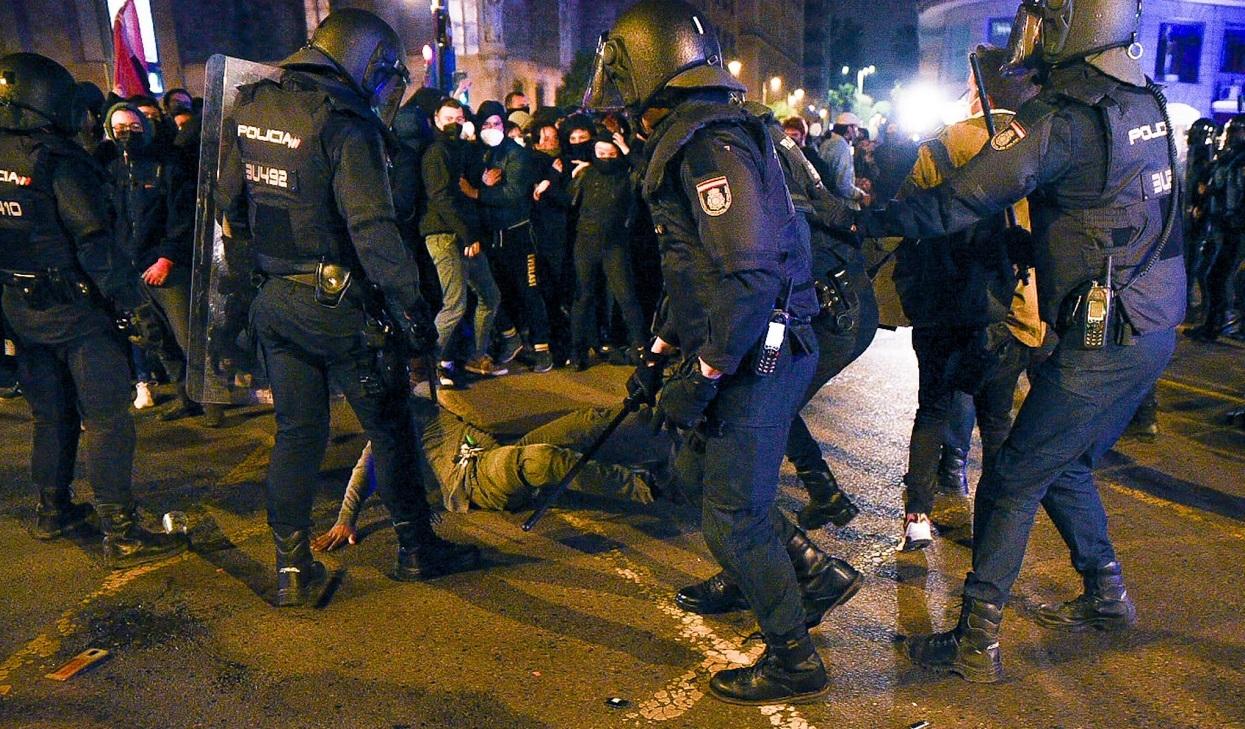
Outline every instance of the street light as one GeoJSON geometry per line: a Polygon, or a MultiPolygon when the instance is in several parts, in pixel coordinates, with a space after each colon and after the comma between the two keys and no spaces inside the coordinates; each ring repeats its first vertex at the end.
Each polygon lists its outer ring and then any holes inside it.
{"type": "Polygon", "coordinates": [[[841,75],[845,76],[849,75],[850,71],[850,67],[845,65],[846,66],[843,66],[841,71],[841,75]]]}
{"type": "Polygon", "coordinates": [[[742,70],[742,63],[738,60],[733,60],[727,63],[727,68],[731,75],[737,78],[739,77],[742,70]]]}
{"type": "Polygon", "coordinates": [[[796,100],[798,102],[802,101],[805,95],[805,92],[803,88],[798,88],[793,92],[793,96],[796,100]]]}
{"type": "Polygon", "coordinates": [[[767,91],[771,94],[776,96],[781,91],[782,85],[782,80],[779,76],[774,76],[769,81],[767,85],[763,86],[763,104],[768,104],[768,100],[767,91]]]}
{"type": "Polygon", "coordinates": [[[863,86],[865,77],[876,73],[876,67],[872,65],[859,69],[857,73],[857,96],[863,96],[863,86]]]}

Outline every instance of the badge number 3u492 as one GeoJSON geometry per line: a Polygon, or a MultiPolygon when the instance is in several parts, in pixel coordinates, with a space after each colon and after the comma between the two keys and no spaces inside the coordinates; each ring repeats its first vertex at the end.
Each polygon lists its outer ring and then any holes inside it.
{"type": "Polygon", "coordinates": [[[726,213],[731,206],[732,198],[728,179],[724,175],[700,182],[696,186],[700,206],[705,214],[716,217],[726,213]]]}

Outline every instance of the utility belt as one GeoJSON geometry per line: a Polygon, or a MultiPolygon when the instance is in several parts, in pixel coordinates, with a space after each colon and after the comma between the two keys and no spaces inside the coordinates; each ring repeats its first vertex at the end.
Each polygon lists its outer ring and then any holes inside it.
{"type": "Polygon", "coordinates": [[[1104,285],[1095,280],[1083,283],[1071,292],[1062,304],[1056,330],[1061,346],[1085,350],[1103,349],[1108,341],[1123,346],[1132,346],[1136,332],[1118,295],[1118,291],[1112,288],[1109,279],[1104,285]]]}
{"type": "Polygon", "coordinates": [[[57,305],[66,305],[88,300],[92,297],[93,288],[88,280],[74,269],[49,269],[39,272],[28,272],[0,270],[0,284],[16,291],[31,310],[42,311],[57,305]]]}
{"type": "Polygon", "coordinates": [[[824,280],[815,280],[813,284],[816,290],[819,306],[818,318],[828,318],[838,333],[845,334],[855,330],[857,323],[860,304],[859,295],[852,285],[850,273],[845,265],[840,265],[826,273],[824,280]]]}
{"type": "Polygon", "coordinates": [[[257,259],[263,276],[279,278],[313,288],[316,302],[327,308],[337,308],[341,303],[352,286],[354,277],[351,269],[343,265],[327,261],[292,261],[258,254],[257,259]]]}

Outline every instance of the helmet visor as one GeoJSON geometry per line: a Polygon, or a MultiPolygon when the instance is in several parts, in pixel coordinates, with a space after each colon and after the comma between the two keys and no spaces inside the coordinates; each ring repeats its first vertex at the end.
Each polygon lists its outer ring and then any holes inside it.
{"type": "Polygon", "coordinates": [[[409,81],[409,73],[399,60],[390,72],[385,75],[373,94],[373,110],[386,126],[391,126],[407,89],[409,81]]]}
{"type": "Polygon", "coordinates": [[[583,103],[584,108],[596,111],[608,111],[621,110],[624,106],[621,93],[607,67],[616,62],[616,56],[619,51],[616,44],[609,41],[607,33],[602,33],[599,39],[589,83],[584,96],[583,103]]]}
{"type": "Polygon", "coordinates": [[[1038,58],[1038,46],[1042,21],[1040,4],[1039,0],[1025,0],[1018,9],[1011,31],[1008,47],[1008,60],[1000,69],[1003,74],[1009,76],[1018,76],[1033,68],[1038,58]]]}

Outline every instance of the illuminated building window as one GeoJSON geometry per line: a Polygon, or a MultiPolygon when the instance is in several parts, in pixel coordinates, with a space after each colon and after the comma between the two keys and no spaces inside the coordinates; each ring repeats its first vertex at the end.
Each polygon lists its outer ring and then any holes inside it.
{"type": "Polygon", "coordinates": [[[986,43],[997,47],[1006,48],[1009,42],[1013,20],[1012,18],[1005,17],[990,18],[987,22],[986,39],[986,43]]]}
{"type": "Polygon", "coordinates": [[[1182,23],[1164,23],[1160,25],[1156,55],[1155,78],[1161,82],[1198,83],[1204,28],[1204,24],[1182,23]]]}

